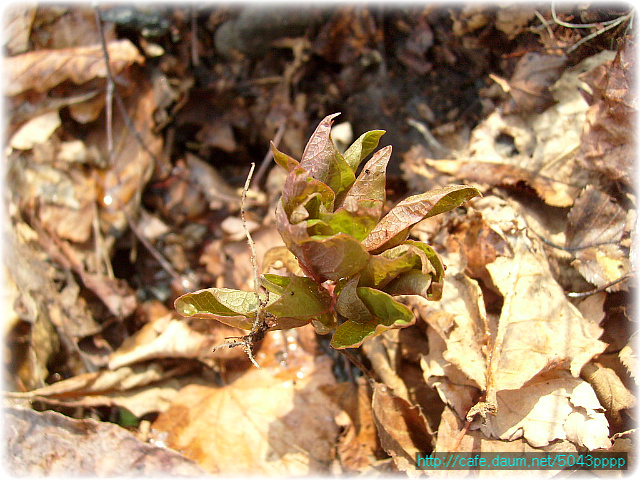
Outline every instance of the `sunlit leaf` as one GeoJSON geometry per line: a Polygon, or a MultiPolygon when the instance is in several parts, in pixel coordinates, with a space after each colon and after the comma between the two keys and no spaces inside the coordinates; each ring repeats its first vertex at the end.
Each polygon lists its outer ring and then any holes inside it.
{"type": "Polygon", "coordinates": [[[414,323],[415,319],[410,309],[396,301],[389,295],[373,288],[359,287],[356,292],[366,306],[374,315],[375,319],[362,322],[348,320],[337,327],[331,341],[331,346],[336,349],[354,348],[360,345],[367,339],[380,334],[388,329],[405,327],[414,323]]]}
{"type": "Polygon", "coordinates": [[[355,182],[355,174],[335,146],[330,135],[332,119],[339,114],[334,114],[326,117],[322,120],[310,138],[305,148],[300,162],[300,166],[308,171],[310,176],[315,179],[326,184],[337,194],[349,188],[355,182]]]}
{"type": "Polygon", "coordinates": [[[378,146],[379,140],[386,132],[383,130],[373,130],[363,134],[344,152],[344,158],[354,173],[362,161],[378,146]]]}
{"type": "Polygon", "coordinates": [[[420,260],[418,256],[415,252],[409,251],[408,247],[404,245],[399,245],[378,255],[372,255],[368,263],[361,273],[361,278],[360,285],[379,288],[382,288],[401,273],[408,271],[419,265],[420,260]]]}
{"type": "Polygon", "coordinates": [[[472,187],[461,185],[455,185],[409,197],[399,203],[386,215],[363,241],[362,245],[369,251],[380,251],[393,245],[398,239],[398,235],[402,234],[418,222],[426,218],[454,209],[475,196],[481,195],[479,191],[472,187]]]}

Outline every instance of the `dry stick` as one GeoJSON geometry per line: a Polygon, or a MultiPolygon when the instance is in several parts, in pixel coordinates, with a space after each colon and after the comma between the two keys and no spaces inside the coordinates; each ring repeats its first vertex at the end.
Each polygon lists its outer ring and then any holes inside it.
{"type": "Polygon", "coordinates": [[[241,346],[255,367],[261,369],[253,355],[252,346],[263,338],[266,332],[269,328],[265,319],[263,309],[267,303],[267,297],[263,300],[260,295],[260,286],[258,274],[257,257],[255,249],[255,244],[247,226],[245,214],[245,206],[246,196],[251,180],[256,163],[252,163],[243,190],[240,204],[242,225],[251,251],[251,262],[254,280],[254,291],[257,301],[257,305],[254,322],[250,333],[242,337],[228,337],[228,339],[234,339],[225,342],[213,349],[214,352],[219,349],[225,347],[231,348],[241,346]]]}
{"type": "MultiPolygon", "coordinates": [[[[254,290],[259,307],[262,308],[266,305],[266,301],[262,302],[260,295],[260,287],[258,275],[257,257],[255,249],[255,244],[248,229],[245,214],[245,208],[246,196],[251,180],[256,163],[252,163],[242,193],[240,206],[241,214],[241,219],[244,231],[250,248],[251,254],[250,258],[253,272],[254,290]]],[[[259,321],[259,316],[257,311],[253,327],[252,332],[256,330],[257,324],[259,321]]]]}

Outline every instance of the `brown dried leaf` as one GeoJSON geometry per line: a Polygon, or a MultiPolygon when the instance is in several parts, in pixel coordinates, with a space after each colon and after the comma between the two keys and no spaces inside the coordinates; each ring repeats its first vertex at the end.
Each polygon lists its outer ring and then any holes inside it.
{"type": "MultiPolygon", "coordinates": [[[[624,233],[627,221],[627,212],[608,195],[593,186],[587,186],[576,201],[568,215],[568,226],[566,234],[566,247],[575,251],[575,259],[574,265],[587,281],[599,287],[608,284],[621,277],[629,271],[629,257],[619,245],[624,233]]],[[[617,284],[609,289],[613,291],[621,288],[624,284],[617,284]]]]}
{"type": "Polygon", "coordinates": [[[605,243],[616,243],[620,241],[625,228],[627,213],[614,199],[593,185],[589,185],[582,192],[575,202],[568,215],[568,226],[566,234],[566,247],[571,249],[605,243]]]}
{"type": "Polygon", "coordinates": [[[375,383],[372,402],[373,416],[379,435],[382,447],[393,458],[398,470],[412,474],[416,472],[415,454],[431,451],[433,443],[426,420],[418,407],[413,406],[401,398],[394,395],[382,384],[375,383]]]}
{"type": "Polygon", "coordinates": [[[251,369],[232,384],[220,388],[192,385],[184,388],[168,410],[160,415],[152,427],[157,431],[168,434],[165,443],[194,460],[208,472],[226,475],[242,475],[295,476],[326,473],[333,458],[333,450],[338,433],[334,419],[337,409],[317,387],[334,382],[328,358],[320,357],[299,369],[279,371],[270,369],[251,369]]]}
{"type": "Polygon", "coordinates": [[[365,378],[361,377],[356,380],[355,384],[351,382],[344,382],[339,384],[322,386],[321,390],[337,405],[343,410],[336,418],[336,423],[344,430],[338,441],[337,450],[341,465],[347,472],[363,472],[371,465],[371,459],[375,457],[379,450],[379,440],[373,417],[371,401],[371,392],[365,378]]]}
{"type": "Polygon", "coordinates": [[[28,392],[6,392],[7,397],[43,401],[51,404],[75,407],[94,407],[108,405],[122,406],[138,417],[154,412],[165,410],[179,389],[185,385],[185,379],[176,380],[172,377],[185,373],[191,366],[180,366],[168,370],[157,364],[152,363],[134,367],[124,367],[114,370],[105,370],[78,375],[28,392]]]}
{"type": "MultiPolygon", "coordinates": [[[[106,77],[106,65],[100,44],[91,46],[55,50],[41,50],[26,53],[5,59],[4,67],[6,76],[5,95],[12,96],[31,89],[43,93],[66,80],[70,80],[77,84],[81,84],[93,79],[106,77]]],[[[133,44],[128,40],[110,42],[107,46],[112,74],[117,74],[133,63],[144,63],[144,59],[133,44]]]]}
{"type": "Polygon", "coordinates": [[[128,431],[114,424],[87,419],[83,420],[72,419],[55,412],[36,412],[32,409],[5,408],[5,419],[7,450],[5,467],[14,476],[60,476],[103,477],[136,475],[201,476],[205,473],[196,464],[174,451],[151,445],[140,440],[128,431]]]}

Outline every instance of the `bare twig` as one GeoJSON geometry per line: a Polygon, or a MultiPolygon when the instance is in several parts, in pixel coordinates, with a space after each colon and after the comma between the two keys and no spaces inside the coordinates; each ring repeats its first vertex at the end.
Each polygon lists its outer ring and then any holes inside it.
{"type": "Polygon", "coordinates": [[[213,352],[224,347],[235,348],[241,346],[251,361],[257,368],[261,368],[253,356],[252,347],[263,338],[270,327],[267,321],[268,314],[263,310],[267,303],[268,295],[262,295],[258,273],[257,256],[255,249],[255,244],[247,226],[245,214],[245,205],[246,197],[255,166],[252,162],[242,193],[241,202],[241,218],[243,227],[251,252],[251,263],[253,272],[254,290],[257,302],[257,306],[254,321],[250,333],[241,337],[228,337],[224,343],[214,348],[213,352]]]}

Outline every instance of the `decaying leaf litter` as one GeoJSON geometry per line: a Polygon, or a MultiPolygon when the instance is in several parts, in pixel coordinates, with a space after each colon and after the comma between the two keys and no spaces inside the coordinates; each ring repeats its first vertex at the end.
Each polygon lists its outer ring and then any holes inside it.
{"type": "MultiPolygon", "coordinates": [[[[15,472],[54,474],[97,454],[85,442],[91,430],[94,443],[111,452],[134,448],[148,461],[123,466],[148,472],[286,475],[396,472],[416,475],[415,452],[630,450],[633,443],[635,360],[631,307],[635,211],[632,118],[636,108],[632,74],[633,38],[628,28],[634,12],[610,7],[489,7],[473,4],[451,8],[346,7],[284,15],[273,10],[171,7],[159,9],[100,7],[101,29],[91,8],[44,6],[6,11],[7,200],[5,260],[10,309],[6,324],[6,421],[15,427],[7,438],[10,453],[30,443],[57,454],[57,461],[8,456],[15,472]],[[387,170],[385,213],[407,196],[460,183],[480,189],[483,197],[414,225],[410,238],[431,244],[447,267],[440,302],[411,295],[400,298],[416,317],[413,325],[368,339],[353,353],[368,375],[346,362],[310,325],[267,333],[254,355],[262,370],[254,369],[241,349],[213,349],[243,331],[208,318],[183,319],[173,309],[173,299],[195,289],[213,287],[252,291],[253,270],[240,212],[242,188],[251,163],[261,163],[271,141],[291,159],[300,159],[308,138],[323,118],[337,111],[331,137],[343,149],[365,131],[386,130],[379,147],[394,147],[387,170]],[[37,441],[52,436],[63,438],[77,449],[37,441]]],[[[276,228],[275,206],[283,190],[286,170],[272,166],[259,170],[246,196],[246,215],[260,273],[301,274],[300,266],[289,258],[276,228]]],[[[87,463],[82,473],[124,473],[105,457],[104,463],[87,463]]]]}

